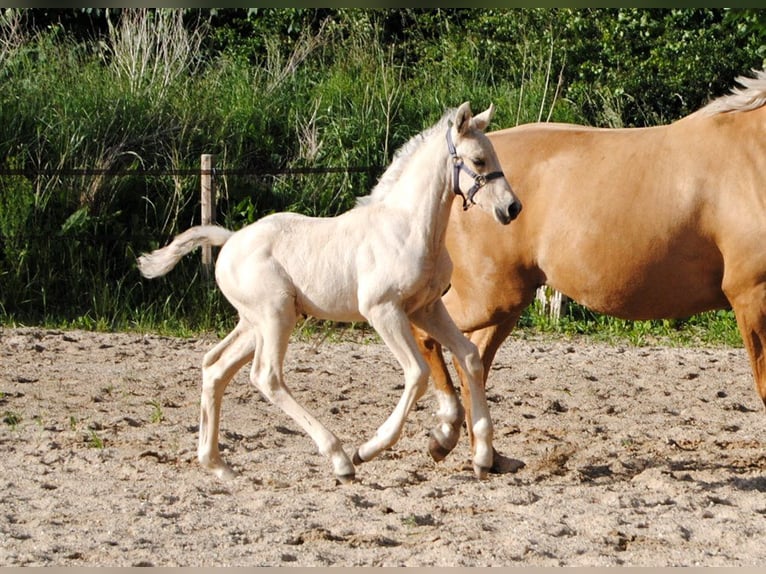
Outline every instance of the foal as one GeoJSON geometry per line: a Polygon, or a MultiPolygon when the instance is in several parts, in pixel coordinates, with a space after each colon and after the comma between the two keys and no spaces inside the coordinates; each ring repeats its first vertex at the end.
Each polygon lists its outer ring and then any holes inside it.
{"type": "Polygon", "coordinates": [[[474,471],[482,479],[492,465],[492,427],[483,387],[483,367],[476,347],[461,333],[448,314],[440,297],[449,285],[452,263],[445,247],[445,233],[454,196],[461,195],[466,209],[474,203],[505,225],[517,216],[522,207],[503,175],[495,152],[484,132],[495,108],[473,116],[468,101],[398,149],[393,161],[371,193],[354,208],[335,218],[312,218],[289,212],[269,215],[235,233],[217,226],[196,226],[177,236],[168,246],[138,258],[139,269],[146,278],[164,275],[186,254],[200,245],[223,246],[216,262],[216,283],[240,316],[236,328],[204,356],[198,460],[222,479],[235,475],[219,454],[218,439],[222,394],[235,373],[252,359],[251,382],[311,436],[321,453],[331,460],[335,475],[344,482],[354,479],[355,465],[371,459],[397,441],[409,411],[427,389],[429,370],[409,326],[411,321],[451,351],[467,377],[471,395],[474,471]],[[351,461],[338,438],[296,401],[283,380],[283,361],[296,319],[303,314],[334,321],[369,321],[404,369],[404,391],[393,412],[372,437],[358,448],[351,461]]]}

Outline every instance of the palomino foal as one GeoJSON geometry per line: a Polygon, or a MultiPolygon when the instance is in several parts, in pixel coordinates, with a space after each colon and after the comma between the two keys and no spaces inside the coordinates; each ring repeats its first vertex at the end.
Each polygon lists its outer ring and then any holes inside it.
{"type": "Polygon", "coordinates": [[[476,475],[482,479],[492,465],[492,426],[483,386],[483,367],[477,349],[454,324],[440,298],[449,284],[452,266],[444,241],[454,196],[461,195],[466,208],[474,203],[504,225],[510,223],[522,208],[502,173],[493,148],[484,132],[495,108],[473,116],[468,101],[403,146],[370,195],[349,211],[334,218],[312,218],[293,213],[272,214],[234,233],[218,226],[196,226],[177,236],[168,246],[138,258],[139,270],[148,278],[166,274],[183,256],[200,245],[223,246],[216,262],[216,282],[240,316],[236,328],[204,356],[198,457],[201,464],[223,478],[234,474],[219,454],[218,439],[222,394],[235,373],[252,359],[250,379],[269,400],[281,408],[314,440],[320,452],[331,460],[336,477],[345,482],[355,477],[355,464],[368,461],[397,441],[409,411],[427,389],[429,370],[409,326],[412,322],[452,352],[471,386],[473,464],[476,475]],[[337,437],[297,402],[284,382],[283,361],[297,318],[303,314],[334,321],[369,321],[404,369],[404,390],[396,408],[371,439],[361,445],[350,460],[337,437]]]}

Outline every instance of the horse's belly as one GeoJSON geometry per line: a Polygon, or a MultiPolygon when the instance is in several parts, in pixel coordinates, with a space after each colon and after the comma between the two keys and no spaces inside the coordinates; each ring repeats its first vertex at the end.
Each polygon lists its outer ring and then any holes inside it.
{"type": "Polygon", "coordinates": [[[722,271],[668,262],[654,267],[623,265],[615,265],[602,270],[571,269],[571,273],[564,269],[548,277],[548,284],[577,302],[596,312],[625,319],[638,320],[687,317],[704,311],[728,307],[728,302],[721,288],[722,271]]]}
{"type": "Polygon", "coordinates": [[[587,295],[581,297],[575,296],[569,296],[575,301],[596,312],[624,319],[635,320],[685,318],[709,310],[728,308],[729,304],[722,292],[690,299],[686,290],[677,291],[652,289],[644,291],[613,292],[605,294],[587,295]]]}

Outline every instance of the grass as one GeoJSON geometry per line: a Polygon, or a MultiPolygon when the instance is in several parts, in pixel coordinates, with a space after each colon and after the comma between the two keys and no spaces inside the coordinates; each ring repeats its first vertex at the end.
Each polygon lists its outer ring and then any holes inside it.
{"type": "MultiPolygon", "coordinates": [[[[665,319],[661,320],[632,321],[596,314],[572,304],[556,324],[534,304],[526,310],[513,333],[520,337],[540,335],[554,337],[583,338],[590,341],[637,346],[662,346],[695,347],[703,346],[740,348],[743,344],[733,312],[729,310],[710,311],[682,320],[665,319]]],[[[222,339],[235,325],[236,321],[233,311],[223,320],[202,322],[178,316],[167,317],[159,311],[120,321],[96,321],[89,314],[70,320],[45,320],[39,325],[54,329],[80,329],[102,332],[129,332],[154,333],[165,336],[189,338],[211,333],[222,339]]],[[[309,317],[298,322],[292,335],[298,340],[311,343],[315,347],[347,341],[363,344],[381,341],[372,327],[364,322],[346,324],[319,320],[309,317]]],[[[11,328],[24,326],[25,323],[6,318],[0,325],[11,328]]],[[[162,418],[161,407],[153,403],[153,416],[158,413],[162,418]]]]}
{"type": "Polygon", "coordinates": [[[106,446],[105,445],[103,438],[99,436],[95,430],[90,430],[87,440],[87,444],[89,448],[102,449],[106,446]]]}
{"type": "Polygon", "coordinates": [[[668,319],[631,321],[594,313],[576,304],[570,303],[558,322],[554,322],[547,314],[542,312],[537,301],[526,310],[520,321],[518,330],[571,337],[583,337],[593,341],[640,346],[654,345],[673,346],[710,346],[743,347],[742,341],[733,312],[729,310],[708,311],[685,319],[668,319]]]}
{"type": "Polygon", "coordinates": [[[153,424],[158,424],[164,420],[164,414],[161,403],[158,399],[154,399],[149,402],[149,404],[152,408],[150,419],[153,424]]]}
{"type": "Polygon", "coordinates": [[[21,415],[15,412],[11,411],[6,411],[3,415],[3,423],[9,426],[14,431],[22,419],[21,415]]]}

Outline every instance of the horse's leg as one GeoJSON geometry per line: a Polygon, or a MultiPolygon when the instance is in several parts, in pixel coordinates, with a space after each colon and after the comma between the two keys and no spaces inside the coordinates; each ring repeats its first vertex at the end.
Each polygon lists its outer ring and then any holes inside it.
{"type": "Polygon", "coordinates": [[[439,405],[436,416],[439,421],[438,426],[431,431],[431,437],[429,443],[429,453],[436,462],[443,460],[457,445],[460,434],[460,429],[465,417],[465,411],[457,394],[445,361],[441,345],[423,330],[413,326],[413,331],[421,353],[429,366],[437,401],[439,405]]]}
{"type": "MultiPolygon", "coordinates": [[[[470,333],[469,338],[477,347],[482,359],[484,370],[483,388],[486,388],[486,384],[492,364],[498,350],[515,326],[520,316],[520,312],[505,317],[502,321],[470,333]]],[[[467,434],[472,445],[475,440],[472,431],[472,421],[470,387],[467,383],[466,377],[459,364],[455,360],[455,367],[461,381],[461,392],[466,410],[466,420],[467,434]]],[[[515,472],[524,466],[524,462],[504,456],[493,448],[493,464],[490,472],[497,473],[515,472]]]]}
{"type": "Polygon", "coordinates": [[[766,285],[760,285],[744,293],[730,299],[744,344],[748,352],[757,391],[762,401],[766,407],[766,285]]]}
{"type": "MultiPolygon", "coordinates": [[[[459,438],[460,426],[465,418],[470,444],[474,442],[472,421],[470,415],[471,402],[470,388],[458,361],[454,360],[456,370],[461,380],[462,405],[458,397],[439,343],[422,330],[415,328],[414,331],[422,354],[429,365],[439,407],[437,415],[441,423],[431,433],[429,451],[433,459],[438,462],[444,459],[455,447],[459,438]]],[[[468,334],[469,339],[477,346],[484,368],[484,377],[482,383],[485,387],[488,374],[496,352],[514,327],[520,314],[505,317],[502,322],[468,334]]],[[[493,463],[491,473],[513,472],[524,465],[520,461],[506,457],[493,448],[493,463]]]]}
{"type": "Polygon", "coordinates": [[[331,460],[336,477],[342,482],[350,482],[354,480],[355,470],[353,464],[342,448],[340,440],[319,421],[297,402],[284,382],[283,363],[292,329],[295,325],[296,315],[291,303],[283,303],[275,317],[261,317],[260,324],[259,343],[256,349],[251,374],[251,380],[268,400],[280,408],[296,422],[314,441],[320,453],[331,460]]]}
{"type": "Polygon", "coordinates": [[[250,327],[245,320],[241,319],[236,328],[204,356],[202,370],[202,392],[200,406],[200,418],[198,452],[198,459],[201,465],[211,470],[220,478],[232,478],[235,474],[223,461],[219,453],[218,440],[222,397],[228,384],[239,369],[252,357],[254,349],[254,341],[249,331],[250,327]]]}
{"type": "Polygon", "coordinates": [[[369,461],[381,452],[395,444],[399,437],[407,416],[410,410],[427,389],[428,375],[428,367],[418,350],[417,344],[410,328],[409,320],[403,310],[392,304],[374,305],[364,311],[368,321],[375,329],[392,352],[404,371],[404,390],[393,412],[377,430],[374,436],[358,448],[353,459],[356,464],[369,461]]]}
{"type": "Polygon", "coordinates": [[[412,321],[420,328],[426,331],[443,346],[449,349],[463,373],[465,383],[469,389],[466,406],[473,415],[468,427],[474,438],[472,444],[474,472],[482,479],[492,466],[493,453],[492,440],[493,429],[484,389],[484,368],[476,345],[464,336],[449,315],[443,301],[439,300],[431,306],[424,308],[413,314],[412,321]]]}

